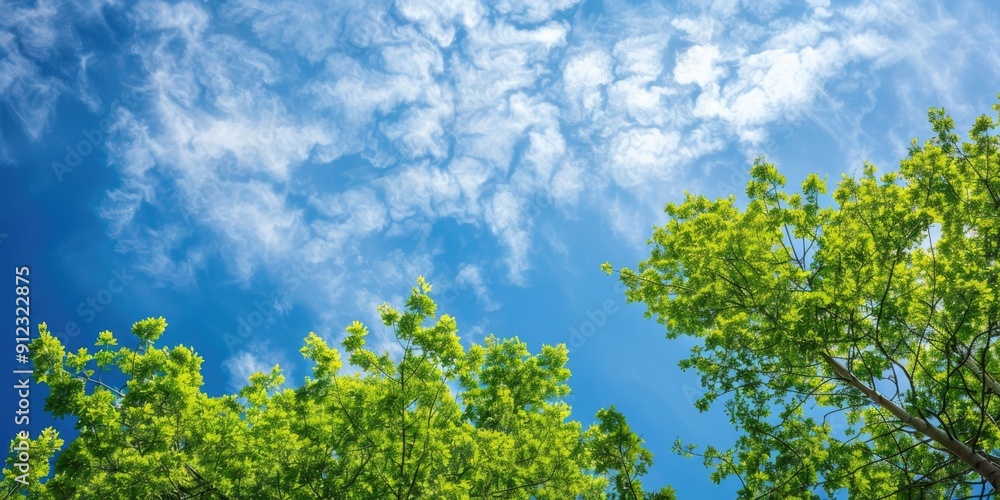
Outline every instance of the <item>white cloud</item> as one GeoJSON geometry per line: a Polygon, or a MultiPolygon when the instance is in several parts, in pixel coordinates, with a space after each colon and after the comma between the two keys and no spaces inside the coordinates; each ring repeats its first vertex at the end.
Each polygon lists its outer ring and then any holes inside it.
{"type": "Polygon", "coordinates": [[[683,32],[683,38],[696,44],[707,44],[712,40],[715,33],[721,29],[721,22],[711,17],[706,17],[697,18],[683,17],[674,18],[669,22],[672,26],[683,32]]]}
{"type": "Polygon", "coordinates": [[[73,40],[64,40],[56,26],[60,13],[55,3],[40,1],[35,8],[11,8],[0,20],[0,105],[5,103],[20,125],[23,132],[32,140],[37,140],[49,126],[49,121],[59,96],[68,89],[59,79],[48,75],[42,70],[41,65],[47,62],[64,43],[72,44],[73,40]]]}
{"type": "Polygon", "coordinates": [[[530,267],[528,256],[529,252],[530,236],[529,230],[531,222],[523,217],[524,207],[524,200],[520,198],[510,190],[499,190],[492,198],[486,210],[485,216],[493,234],[501,239],[508,251],[505,259],[508,269],[508,278],[515,284],[525,284],[524,274],[530,267]]]}
{"type": "Polygon", "coordinates": [[[566,64],[563,74],[565,90],[572,103],[582,106],[589,114],[604,104],[604,92],[602,87],[611,82],[612,78],[611,72],[612,62],[610,55],[606,52],[601,50],[594,50],[586,53],[571,57],[566,64]]]}
{"type": "Polygon", "coordinates": [[[228,371],[230,390],[237,391],[247,385],[249,377],[256,372],[262,372],[268,375],[275,365],[279,366],[285,379],[286,384],[293,381],[294,368],[286,359],[282,353],[266,343],[262,344],[258,343],[250,345],[248,349],[235,354],[223,362],[223,368],[228,371]]]}
{"type": "Polygon", "coordinates": [[[138,239],[124,239],[119,242],[117,250],[135,254],[138,259],[135,269],[144,273],[151,277],[155,286],[172,286],[180,288],[189,288],[196,280],[197,274],[204,264],[206,253],[205,249],[195,245],[188,245],[185,252],[175,252],[174,249],[191,242],[192,232],[181,224],[177,223],[158,228],[144,228],[141,235],[149,241],[156,241],[158,245],[149,245],[137,244],[138,239]]]}
{"type": "Polygon", "coordinates": [[[307,2],[292,0],[238,0],[224,4],[218,8],[223,17],[236,23],[248,21],[256,35],[271,49],[291,48],[297,54],[314,64],[326,58],[329,54],[338,52],[344,43],[362,48],[391,38],[391,26],[385,23],[389,8],[388,2],[373,0],[343,0],[335,2],[307,2]]]}
{"type": "Polygon", "coordinates": [[[615,63],[614,72],[616,80],[608,86],[608,123],[616,128],[629,127],[637,124],[645,126],[663,125],[668,121],[670,112],[665,99],[675,92],[663,84],[661,76],[664,71],[665,48],[668,40],[666,36],[644,35],[630,37],[617,43],[614,50],[615,63]]]}
{"type": "Polygon", "coordinates": [[[56,26],[59,15],[58,3],[45,0],[41,0],[32,8],[15,8],[9,11],[0,25],[15,32],[19,44],[24,50],[27,56],[37,60],[46,60],[53,55],[59,43],[60,35],[59,30],[56,26]]]}
{"type": "Polygon", "coordinates": [[[564,44],[567,31],[565,24],[549,23],[532,30],[519,29],[501,21],[470,33],[463,51],[464,58],[453,57],[451,75],[456,90],[457,110],[461,114],[479,113],[492,110],[509,95],[535,87],[540,77],[550,71],[545,67],[551,50],[564,44]]]}
{"type": "Polygon", "coordinates": [[[705,90],[697,96],[694,113],[697,118],[709,120],[718,119],[728,124],[743,142],[760,142],[764,137],[763,128],[772,123],[801,119],[815,103],[817,97],[825,93],[824,86],[842,73],[846,66],[860,62],[878,60],[890,45],[885,36],[874,31],[872,13],[855,12],[849,16],[855,20],[849,25],[841,19],[829,19],[816,13],[799,21],[788,23],[761,42],[757,51],[736,46],[735,50],[722,48],[719,44],[739,42],[712,32],[713,43],[702,46],[695,45],[679,56],[673,75],[678,83],[696,83],[705,90]],[[727,79],[723,68],[716,66],[719,61],[735,68],[735,77],[727,79]]]}
{"type": "Polygon", "coordinates": [[[399,121],[386,125],[382,129],[387,138],[395,140],[400,153],[411,160],[427,156],[436,160],[444,159],[448,155],[449,135],[446,129],[454,125],[454,106],[450,92],[446,88],[436,87],[429,87],[423,106],[410,108],[403,113],[399,121]]]}
{"type": "MultiPolygon", "coordinates": [[[[962,118],[969,120],[982,111],[980,107],[970,105],[969,96],[979,94],[975,88],[979,82],[1000,81],[1000,52],[983,48],[1000,46],[1000,33],[994,28],[1000,21],[1000,15],[978,5],[955,4],[927,6],[910,1],[896,1],[874,7],[886,10],[856,15],[891,15],[901,33],[891,33],[888,53],[880,59],[884,64],[903,63],[908,70],[905,77],[892,82],[902,100],[901,111],[907,113],[911,123],[925,125],[927,106],[944,106],[960,122],[962,118]]],[[[986,105],[990,104],[996,94],[994,89],[980,95],[986,105]]]]}
{"type": "Polygon", "coordinates": [[[625,187],[633,186],[645,182],[670,178],[673,173],[671,160],[678,148],[680,137],[676,132],[665,132],[656,128],[633,128],[617,135],[612,141],[608,159],[612,169],[610,173],[618,184],[625,187]]]}
{"type": "Polygon", "coordinates": [[[316,98],[317,103],[334,112],[348,123],[363,126],[372,122],[375,113],[388,113],[400,105],[416,101],[421,96],[422,80],[405,74],[391,74],[376,70],[361,67],[358,62],[341,56],[328,58],[326,79],[312,81],[309,88],[310,93],[316,98]]]}
{"type": "Polygon", "coordinates": [[[448,165],[448,169],[461,190],[464,202],[467,208],[467,215],[476,219],[481,215],[480,202],[481,195],[487,187],[487,181],[491,178],[492,169],[480,161],[473,158],[463,156],[454,160],[448,165]]]}
{"type": "MultiPolygon", "coordinates": [[[[134,19],[140,29],[151,29],[154,38],[135,47],[149,75],[148,93],[154,114],[140,117],[128,111],[119,112],[118,125],[123,134],[107,142],[110,156],[123,174],[122,186],[113,189],[101,210],[112,224],[112,233],[122,245],[141,255],[154,256],[166,242],[148,240],[141,230],[142,201],[150,203],[154,209],[173,211],[182,218],[207,229],[220,239],[220,252],[240,278],[247,280],[263,262],[283,259],[310,234],[298,208],[287,202],[288,188],[281,184],[288,181],[293,170],[309,158],[313,149],[335,141],[323,125],[304,122],[287,111],[276,95],[264,86],[278,82],[281,66],[269,56],[231,37],[211,34],[209,14],[193,3],[170,5],[148,1],[137,7],[134,19]]],[[[178,246],[182,240],[172,240],[178,246]]]]}
{"type": "MultiPolygon", "coordinates": [[[[921,54],[932,40],[888,15],[918,21],[909,2],[881,7],[865,0],[849,10],[820,3],[790,16],[782,3],[717,2],[704,6],[681,4],[679,13],[647,4],[596,17],[566,15],[581,2],[504,1],[492,4],[472,0],[375,2],[307,2],[239,0],[213,11],[191,2],[173,5],[146,0],[132,18],[141,32],[133,49],[147,81],[150,108],[121,118],[122,137],[107,146],[124,179],[108,196],[104,213],[114,233],[131,251],[160,263],[149,268],[163,269],[174,251],[142,246],[140,226],[173,209],[217,240],[203,242],[205,253],[215,244],[242,279],[282,262],[300,259],[348,268],[374,300],[398,284],[410,287],[414,273],[431,274],[442,244],[429,238],[444,218],[493,235],[477,245],[498,249],[510,283],[528,283],[539,219],[551,217],[535,202],[542,196],[554,203],[552,216],[565,215],[581,198],[598,201],[616,231],[624,231],[633,212],[655,211],[689,167],[728,147],[751,150],[767,140],[774,126],[838,109],[842,88],[859,88],[876,69],[901,60],[943,63],[921,54]],[[245,37],[217,25],[249,26],[254,36],[245,37]],[[899,49],[898,40],[914,41],[917,48],[899,49]]],[[[13,87],[32,61],[0,58],[12,70],[0,75],[0,89],[13,87]]],[[[184,245],[186,232],[152,224],[170,245],[184,245]]],[[[955,75],[943,70],[928,73],[938,88],[954,83],[955,75]]],[[[200,263],[200,256],[172,272],[187,277],[200,263]]],[[[474,272],[463,268],[462,282],[474,287],[474,272]]],[[[854,122],[836,117],[831,134],[854,122]]],[[[315,282],[341,275],[318,270],[315,282]]],[[[334,285],[325,285],[325,299],[338,296],[334,285]]],[[[482,279],[487,261],[475,267],[482,279]]],[[[954,29],[937,23],[940,32],[954,29]]]]}
{"type": "Polygon", "coordinates": [[[501,0],[493,6],[498,12],[509,17],[516,22],[527,23],[536,23],[550,19],[557,12],[561,11],[574,7],[582,1],[580,0],[501,0]]]}
{"type": "Polygon", "coordinates": [[[246,279],[250,277],[260,261],[271,261],[288,253],[307,233],[299,210],[290,207],[284,194],[276,190],[273,185],[254,181],[222,187],[226,197],[211,200],[210,208],[201,214],[202,220],[221,233],[226,241],[232,242],[230,258],[234,263],[240,277],[246,279]]]}
{"type": "Polygon", "coordinates": [[[723,17],[729,17],[738,13],[739,5],[740,4],[739,0],[714,0],[709,7],[709,11],[713,14],[723,17]]]}
{"type": "Polygon", "coordinates": [[[624,243],[636,250],[645,250],[645,242],[648,237],[646,234],[654,219],[651,216],[651,212],[636,210],[637,203],[617,197],[608,201],[603,208],[607,213],[607,221],[613,233],[624,243]]]}
{"type": "Polygon", "coordinates": [[[454,41],[457,31],[456,20],[458,25],[468,30],[476,28],[481,21],[485,13],[481,4],[475,1],[459,0],[436,1],[432,0],[402,0],[396,3],[396,7],[403,17],[418,24],[423,32],[441,46],[450,46],[454,41]]]}
{"type": "Polygon", "coordinates": [[[481,306],[487,311],[493,311],[498,310],[501,306],[493,301],[491,297],[480,267],[473,264],[465,263],[459,266],[459,270],[455,278],[455,283],[460,286],[465,286],[471,288],[481,306]]]}
{"type": "Polygon", "coordinates": [[[385,227],[388,221],[386,208],[379,200],[374,189],[363,187],[339,193],[315,195],[309,203],[328,218],[343,221],[342,225],[346,230],[347,235],[356,236],[366,236],[385,227]]]}
{"type": "Polygon", "coordinates": [[[551,184],[551,194],[555,201],[563,206],[575,205],[580,195],[589,187],[592,189],[596,188],[598,183],[592,182],[593,176],[587,172],[587,165],[583,162],[579,160],[569,160],[563,162],[559,170],[554,174],[551,184]]]}
{"type": "MultiPolygon", "coordinates": [[[[246,280],[265,262],[303,257],[344,261],[340,246],[358,251],[358,243],[400,221],[450,218],[473,225],[485,222],[513,256],[508,261],[524,269],[530,246],[530,234],[511,222],[502,208],[550,186],[567,150],[556,107],[534,93],[554,48],[566,44],[567,24],[541,20],[530,28],[518,28],[502,19],[485,20],[482,7],[473,2],[434,3],[401,2],[395,13],[418,24],[388,29],[388,18],[358,16],[349,4],[322,9],[314,5],[291,6],[284,12],[264,3],[240,1],[219,10],[230,21],[248,22],[270,50],[251,47],[247,41],[213,32],[211,13],[191,3],[169,5],[148,0],[133,18],[139,27],[152,30],[153,42],[140,42],[136,50],[148,72],[155,114],[128,122],[132,132],[111,147],[127,175],[118,195],[105,204],[105,215],[138,225],[144,204],[154,199],[156,192],[139,188],[170,181],[179,211],[216,234],[239,277],[246,280]],[[307,199],[326,206],[314,220],[306,220],[296,175],[306,163],[331,163],[354,152],[388,173],[350,190],[336,185],[308,186],[307,199]],[[297,84],[304,91],[289,97],[274,90],[297,76],[273,51],[289,43],[302,58],[321,63],[321,71],[297,84]],[[347,40],[370,51],[370,57],[360,58],[335,50],[347,40]],[[490,181],[509,175],[511,186],[498,198],[490,181]],[[365,208],[350,218],[331,208],[356,203],[365,208]],[[325,34],[316,19],[339,18],[325,34]],[[457,48],[453,46],[457,30],[472,28],[457,48]],[[294,33],[280,28],[293,20],[302,21],[294,33]],[[347,33],[369,32],[363,44],[347,33]],[[428,162],[449,159],[444,168],[428,162]],[[515,154],[523,140],[523,153],[515,154]]],[[[131,239],[133,251],[144,254],[135,231],[115,232],[119,240],[131,239]]],[[[560,184],[571,187],[573,176],[561,174],[560,184]]],[[[540,5],[523,10],[523,16],[536,16],[540,5]]],[[[579,188],[561,188],[569,196],[579,188]]]]}
{"type": "Polygon", "coordinates": [[[716,65],[720,57],[719,49],[713,45],[697,45],[690,48],[678,57],[677,63],[674,69],[674,80],[680,84],[695,83],[701,87],[705,87],[710,83],[715,82],[726,74],[725,68],[716,65]]]}
{"type": "MultiPolygon", "coordinates": [[[[481,322],[471,326],[464,326],[460,324],[459,326],[461,338],[471,345],[473,343],[481,343],[483,339],[487,336],[486,329],[486,322],[481,322]]],[[[453,388],[453,393],[457,395],[458,391],[457,388],[453,388]]]]}
{"type": "Polygon", "coordinates": [[[390,215],[397,221],[417,214],[434,218],[453,215],[462,211],[460,203],[461,188],[455,178],[446,171],[424,164],[419,164],[404,168],[400,173],[383,179],[383,183],[390,215]]]}
{"type": "Polygon", "coordinates": [[[169,4],[161,2],[145,2],[136,7],[135,14],[136,20],[150,29],[167,31],[180,36],[188,43],[197,43],[208,26],[210,18],[208,13],[194,2],[183,2],[176,4],[169,4]]]}
{"type": "Polygon", "coordinates": [[[664,64],[664,50],[670,38],[662,35],[644,35],[631,37],[618,42],[615,46],[614,53],[616,60],[615,74],[620,78],[637,77],[644,81],[651,81],[657,78],[663,70],[664,64]]]}

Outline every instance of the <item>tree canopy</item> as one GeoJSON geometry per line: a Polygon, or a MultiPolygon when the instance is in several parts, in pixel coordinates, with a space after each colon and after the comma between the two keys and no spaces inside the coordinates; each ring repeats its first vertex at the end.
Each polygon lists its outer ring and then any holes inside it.
{"type": "Polygon", "coordinates": [[[707,392],[695,403],[703,412],[718,400],[741,435],[729,450],[677,442],[676,452],[703,457],[715,481],[737,475],[741,498],[811,498],[845,493],[858,498],[953,498],[997,491],[1000,481],[1000,385],[995,378],[1000,368],[996,339],[1000,334],[1000,162],[995,119],[979,116],[963,142],[945,110],[932,108],[928,115],[936,137],[921,144],[914,140],[898,171],[881,174],[868,163],[859,177],[843,176],[828,201],[825,181],[811,174],[794,194],[785,190],[786,178],[762,158],[755,162],[746,191],[748,202],[741,208],[734,197],[713,200],[687,193],[682,203],[666,205],[667,224],[653,229],[650,258],[619,272],[629,301],[645,303],[648,315],[664,325],[669,339],[690,335],[701,340],[680,367],[697,371],[707,392]],[[834,429],[828,419],[839,411],[846,417],[847,429],[834,429]]]}
{"type": "Polygon", "coordinates": [[[202,392],[201,358],[190,347],[155,348],[167,325],[163,318],[147,318],[131,326],[139,345],[134,349],[122,346],[110,331],[100,332],[94,348],[68,353],[43,323],[31,347],[36,379],[50,388],[45,409],[58,417],[74,417],[79,435],[56,457],[54,475],[47,479],[49,458],[65,443],[49,428],[31,442],[31,479],[26,487],[16,482],[12,456],[4,470],[3,491],[33,498],[547,498],[675,498],[671,488],[645,493],[640,479],[653,461],[650,453],[614,406],[598,411],[595,424],[585,429],[580,422],[569,420],[567,347],[546,345],[535,355],[517,338],[502,340],[492,336],[466,350],[458,340],[456,320],[448,315],[437,316],[430,285],[420,278],[401,312],[386,304],[379,307],[381,318],[399,343],[399,353],[375,352],[366,347],[367,328],[357,321],[348,327],[343,346],[349,368],[345,368],[340,351],[310,332],[300,353],[312,363],[312,373],[298,388],[287,387],[278,365],[269,373],[255,373],[238,393],[215,397],[202,392]],[[104,381],[113,370],[127,379],[121,388],[104,381]]]}

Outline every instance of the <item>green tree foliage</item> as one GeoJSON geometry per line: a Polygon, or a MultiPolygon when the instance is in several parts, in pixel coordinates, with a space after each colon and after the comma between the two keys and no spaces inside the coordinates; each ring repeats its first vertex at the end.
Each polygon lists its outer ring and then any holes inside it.
{"type": "Polygon", "coordinates": [[[1000,161],[995,121],[986,115],[977,118],[966,141],[961,141],[944,109],[931,109],[929,119],[937,136],[921,145],[915,140],[897,172],[880,174],[868,163],[859,178],[842,177],[830,202],[821,201],[826,182],[811,174],[798,193],[785,192],[785,178],[760,158],[753,166],[746,208],[738,208],[735,197],[713,200],[688,194],[682,203],[666,205],[669,222],[653,231],[651,256],[633,269],[619,271],[629,301],[646,303],[647,314],[665,326],[669,340],[685,334],[701,340],[680,367],[697,371],[707,392],[695,405],[703,411],[718,399],[741,436],[730,450],[676,444],[678,453],[702,455],[715,481],[737,475],[742,484],[741,498],[811,498],[846,493],[855,498],[952,498],[1000,490],[1000,383],[1000,352],[993,340],[1000,335],[1000,161]],[[833,430],[828,418],[842,411],[848,428],[833,430]]]}
{"type": "Polygon", "coordinates": [[[285,387],[281,369],[253,374],[238,394],[213,397],[202,392],[201,358],[188,347],[154,348],[167,325],[162,317],[135,322],[131,332],[140,340],[136,349],[121,347],[112,332],[100,332],[94,351],[83,349],[69,355],[43,324],[31,347],[37,381],[50,387],[45,409],[58,417],[74,417],[79,434],[57,457],[54,476],[45,481],[48,460],[62,443],[50,428],[32,443],[33,476],[28,487],[17,485],[9,458],[2,488],[35,498],[340,498],[600,498],[610,494],[624,498],[674,498],[669,486],[658,493],[643,493],[639,479],[650,463],[650,454],[614,408],[598,413],[598,424],[585,430],[579,422],[569,420],[567,351],[564,345],[546,346],[535,356],[517,339],[499,340],[493,336],[466,351],[458,340],[456,320],[447,315],[437,316],[429,285],[421,277],[401,312],[384,303],[379,309],[383,323],[393,331],[402,351],[395,356],[366,349],[367,327],[355,321],[342,345],[351,369],[343,369],[342,353],[311,332],[300,352],[312,363],[312,373],[298,389],[285,387]],[[102,382],[101,373],[116,369],[128,379],[122,388],[102,382]]]}

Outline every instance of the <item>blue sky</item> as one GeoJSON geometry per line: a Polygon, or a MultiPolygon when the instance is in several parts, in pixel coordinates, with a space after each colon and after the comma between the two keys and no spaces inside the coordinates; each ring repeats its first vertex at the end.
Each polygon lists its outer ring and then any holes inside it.
{"type": "MultiPolygon", "coordinates": [[[[753,157],[764,153],[795,183],[811,171],[836,179],[868,162],[894,169],[912,138],[930,136],[925,114],[930,106],[946,106],[962,129],[993,103],[1000,88],[1000,8],[995,2],[825,1],[644,2],[575,0],[228,1],[220,2],[0,0],[0,173],[3,183],[0,253],[4,267],[31,265],[33,322],[45,321],[72,348],[91,345],[99,330],[126,333],[132,321],[163,314],[171,324],[161,343],[193,345],[205,359],[206,391],[216,394],[233,389],[253,371],[279,363],[295,381],[307,372],[297,351],[309,330],[337,342],[352,319],[375,325],[377,303],[400,303],[420,273],[433,283],[443,311],[456,316],[465,342],[518,335],[536,352],[542,343],[570,342],[574,416],[588,424],[599,407],[615,404],[656,454],[647,485],[673,484],[683,499],[703,493],[730,497],[737,484],[712,485],[701,463],[671,454],[673,439],[727,447],[736,438],[720,407],[701,415],[690,404],[699,391],[697,377],[675,368],[691,344],[664,340],[662,326],[642,317],[643,307],[626,304],[617,282],[598,271],[601,261],[632,267],[646,255],[651,226],[664,222],[662,207],[688,191],[714,196],[741,195],[753,157]]],[[[0,355],[8,393],[12,360],[0,355]]],[[[386,332],[376,329],[373,341],[391,349],[386,332]]],[[[31,407],[40,413],[43,392],[35,391],[31,407]]],[[[37,413],[37,430],[50,421],[37,413]]]]}

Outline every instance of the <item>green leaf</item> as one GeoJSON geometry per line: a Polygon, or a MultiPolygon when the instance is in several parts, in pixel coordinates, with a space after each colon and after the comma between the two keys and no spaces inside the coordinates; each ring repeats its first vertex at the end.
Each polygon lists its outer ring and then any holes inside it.
{"type": "Polygon", "coordinates": [[[932,108],[928,115],[935,137],[921,145],[915,142],[897,170],[882,173],[866,162],[861,177],[843,177],[830,198],[820,177],[807,175],[799,193],[785,192],[786,180],[773,165],[758,157],[752,169],[744,209],[731,198],[712,200],[689,194],[681,204],[667,204],[668,223],[653,229],[649,259],[619,273],[628,301],[645,303],[647,315],[665,326],[668,338],[693,337],[692,354],[679,365],[698,371],[706,393],[694,403],[704,412],[721,404],[740,436],[727,450],[674,444],[678,454],[702,457],[716,483],[735,474],[741,482],[740,498],[811,498],[819,496],[863,498],[955,498],[1000,488],[1000,425],[1000,384],[997,379],[1000,308],[1000,149],[995,120],[984,115],[975,120],[966,143],[960,143],[953,120],[942,109],[932,108]],[[824,419],[841,414],[849,427],[836,429],[824,419]]]}
{"type": "MultiPolygon", "coordinates": [[[[587,448],[592,432],[570,417],[566,346],[544,346],[534,355],[516,338],[502,340],[492,336],[465,352],[458,337],[458,322],[448,314],[437,317],[430,284],[419,277],[402,315],[385,304],[377,309],[402,352],[374,352],[365,348],[368,328],[357,320],[349,326],[343,344],[352,366],[343,368],[339,352],[314,332],[305,337],[300,353],[313,363],[312,375],[294,388],[279,367],[250,375],[245,386],[234,394],[210,395],[202,391],[201,358],[188,346],[150,348],[167,326],[162,318],[137,321],[132,332],[145,344],[139,349],[106,350],[116,342],[110,332],[101,332],[95,344],[102,349],[92,356],[84,348],[68,356],[43,323],[30,347],[38,381],[48,385],[47,411],[75,419],[78,435],[56,458],[54,475],[48,478],[48,460],[63,443],[50,431],[32,445],[32,485],[20,492],[34,498],[193,498],[203,494],[223,498],[579,498],[596,499],[617,492],[587,448]],[[99,380],[74,378],[66,368],[94,376],[86,364],[92,359],[107,372],[117,366],[121,374],[102,372],[105,381],[124,375],[126,386],[120,389],[99,380]]],[[[631,493],[648,498],[672,498],[670,488],[646,495],[640,486],[652,456],[636,441],[627,451],[636,464],[630,469],[631,493]]],[[[614,412],[613,440],[634,435],[621,415],[614,412]]],[[[13,490],[14,471],[4,470],[4,484],[13,490]]],[[[606,410],[599,418],[610,419],[606,410]]]]}

